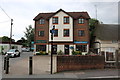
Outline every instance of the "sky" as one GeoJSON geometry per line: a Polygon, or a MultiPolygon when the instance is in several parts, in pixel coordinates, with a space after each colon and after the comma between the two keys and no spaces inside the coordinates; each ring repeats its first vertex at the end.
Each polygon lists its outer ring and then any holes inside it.
{"type": "Polygon", "coordinates": [[[61,9],[65,10],[67,12],[84,12],[82,11],[88,12],[91,18],[96,18],[96,8],[97,10],[97,19],[105,24],[117,24],[118,22],[118,1],[120,0],[100,0],[98,3],[98,0],[0,0],[0,37],[4,36],[8,36],[9,37],[10,35],[11,19],[13,19],[13,29],[12,34],[13,34],[12,38],[16,40],[16,41],[20,39],[22,38],[20,37],[24,37],[24,33],[26,30],[25,28],[29,26],[29,25],[33,25],[31,26],[34,27],[34,23],[33,18],[39,14],[40,13],[55,12],[61,9]],[[6,11],[7,15],[5,13],[6,11]],[[96,5],[97,7],[94,6],[96,5]]]}

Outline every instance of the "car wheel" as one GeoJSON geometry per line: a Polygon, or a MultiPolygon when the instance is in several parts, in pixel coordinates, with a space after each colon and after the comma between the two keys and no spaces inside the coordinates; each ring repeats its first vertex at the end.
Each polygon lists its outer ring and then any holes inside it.
{"type": "Polygon", "coordinates": [[[20,57],[20,53],[19,52],[18,57],[20,57]]]}
{"type": "Polygon", "coordinates": [[[13,57],[16,57],[16,55],[15,53],[13,57]]]}

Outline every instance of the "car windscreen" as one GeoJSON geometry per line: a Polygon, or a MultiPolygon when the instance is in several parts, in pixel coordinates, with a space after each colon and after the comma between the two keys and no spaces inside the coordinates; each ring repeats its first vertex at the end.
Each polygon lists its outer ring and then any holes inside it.
{"type": "Polygon", "coordinates": [[[15,49],[11,49],[7,52],[15,52],[15,49]]]}

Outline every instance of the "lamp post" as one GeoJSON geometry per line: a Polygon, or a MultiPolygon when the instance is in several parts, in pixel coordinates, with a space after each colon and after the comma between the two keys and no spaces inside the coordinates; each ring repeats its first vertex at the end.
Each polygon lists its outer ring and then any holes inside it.
{"type": "Polygon", "coordinates": [[[52,75],[53,65],[53,35],[55,31],[55,24],[51,30],[50,29],[51,37],[51,73],[52,75]]]}
{"type": "Polygon", "coordinates": [[[13,19],[11,19],[11,23],[10,34],[10,47],[9,48],[11,49],[12,37],[12,31],[13,19]]]}

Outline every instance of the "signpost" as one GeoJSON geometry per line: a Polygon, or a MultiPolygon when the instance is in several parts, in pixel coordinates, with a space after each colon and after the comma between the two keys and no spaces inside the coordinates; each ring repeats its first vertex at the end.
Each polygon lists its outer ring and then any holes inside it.
{"type": "Polygon", "coordinates": [[[51,37],[51,73],[52,75],[53,65],[53,35],[55,32],[55,27],[54,25],[51,31],[50,29],[51,37]]]}

